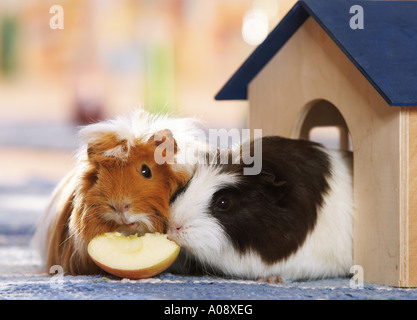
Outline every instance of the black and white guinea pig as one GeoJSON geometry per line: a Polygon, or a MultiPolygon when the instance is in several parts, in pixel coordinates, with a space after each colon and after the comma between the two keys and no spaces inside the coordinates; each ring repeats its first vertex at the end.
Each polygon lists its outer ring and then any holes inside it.
{"type": "Polygon", "coordinates": [[[249,166],[243,163],[234,164],[199,165],[191,180],[172,197],[170,207],[168,236],[182,247],[182,253],[169,271],[184,273],[203,273],[255,280],[300,280],[347,276],[352,265],[353,245],[352,241],[353,221],[352,156],[350,152],[328,150],[321,145],[310,141],[288,139],[275,136],[262,138],[262,171],[256,175],[243,175],[243,168],[249,166]]]}

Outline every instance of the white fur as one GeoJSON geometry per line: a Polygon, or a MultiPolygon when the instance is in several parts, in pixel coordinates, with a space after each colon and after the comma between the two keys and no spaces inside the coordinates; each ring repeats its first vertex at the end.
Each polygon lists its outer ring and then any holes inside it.
{"type": "Polygon", "coordinates": [[[103,216],[106,220],[110,221],[114,221],[119,224],[121,225],[126,224],[130,224],[139,223],[141,226],[142,224],[146,226],[148,230],[154,230],[154,228],[150,214],[146,213],[136,213],[126,212],[120,213],[108,212],[103,214],[103,216]]]}
{"type": "Polygon", "coordinates": [[[31,242],[31,247],[32,245],[39,254],[42,262],[42,266],[45,263],[47,255],[48,239],[49,229],[55,218],[56,213],[64,206],[64,202],[68,200],[72,193],[73,192],[74,182],[76,178],[76,173],[74,169],[62,179],[53,192],[49,206],[46,209],[43,215],[38,218],[36,232],[31,242]]]}
{"type": "Polygon", "coordinates": [[[114,221],[120,225],[124,225],[133,224],[137,223],[137,225],[134,229],[128,228],[129,234],[135,234],[142,235],[146,232],[154,232],[155,228],[153,220],[148,213],[137,213],[125,212],[118,214],[111,212],[106,212],[103,216],[106,220],[110,221],[114,221]]]}
{"type": "Polygon", "coordinates": [[[200,166],[196,171],[193,178],[189,183],[188,190],[192,190],[192,192],[185,192],[179,195],[170,208],[170,225],[168,233],[169,237],[201,259],[211,261],[211,257],[216,256],[226,248],[229,241],[226,234],[216,219],[213,219],[207,211],[210,199],[214,192],[223,186],[237,181],[235,176],[231,174],[219,174],[218,170],[215,166],[206,167],[200,166]]]}
{"type": "Polygon", "coordinates": [[[193,247],[192,253],[202,262],[211,264],[226,274],[232,276],[249,279],[267,278],[277,276],[288,280],[311,279],[342,276],[346,276],[352,264],[352,240],[353,218],[352,173],[349,165],[339,152],[323,150],[330,155],[332,176],[329,180],[330,191],[324,196],[324,203],[318,214],[318,219],[314,230],[310,233],[302,246],[293,254],[285,260],[269,265],[265,264],[256,252],[249,252],[243,255],[239,253],[234,249],[222,228],[213,217],[206,212],[213,194],[225,184],[234,184],[240,177],[223,173],[219,174],[214,166],[208,166],[200,167],[191,181],[188,190],[194,191],[182,193],[173,204],[170,212],[172,221],[169,230],[170,237],[186,248],[193,247]],[[178,232],[174,229],[179,226],[184,227],[178,232]]]}

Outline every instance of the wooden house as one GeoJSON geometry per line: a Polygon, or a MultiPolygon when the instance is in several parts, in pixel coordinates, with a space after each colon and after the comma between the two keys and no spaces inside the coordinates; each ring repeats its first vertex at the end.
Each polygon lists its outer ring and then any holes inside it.
{"type": "Polygon", "coordinates": [[[354,157],[354,202],[355,206],[354,237],[354,264],[363,267],[364,281],[403,287],[417,286],[417,18],[417,1],[363,1],[329,0],[299,0],[265,40],[254,51],[224,86],[216,96],[217,100],[249,100],[249,128],[254,129],[262,128],[264,135],[279,135],[287,137],[308,139],[311,128],[323,126],[335,126],[340,128],[340,147],[347,148],[350,136],[354,157]]]}

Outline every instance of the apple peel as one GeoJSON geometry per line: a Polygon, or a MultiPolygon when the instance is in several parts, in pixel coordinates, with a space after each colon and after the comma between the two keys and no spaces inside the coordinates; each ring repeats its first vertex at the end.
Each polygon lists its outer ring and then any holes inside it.
{"type": "Polygon", "coordinates": [[[118,232],[112,232],[99,235],[93,238],[89,243],[87,249],[89,255],[96,265],[108,273],[122,278],[137,279],[148,278],[160,273],[165,270],[175,261],[179,254],[180,248],[176,243],[168,239],[166,234],[154,233],[148,233],[140,237],[136,235],[124,236],[118,232]]]}

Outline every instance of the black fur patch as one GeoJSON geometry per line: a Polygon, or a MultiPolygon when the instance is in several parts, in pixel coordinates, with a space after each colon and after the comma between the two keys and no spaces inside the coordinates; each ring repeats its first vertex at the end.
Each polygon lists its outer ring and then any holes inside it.
{"type": "MultiPolygon", "coordinates": [[[[235,172],[241,175],[240,183],[231,185],[217,191],[211,201],[211,214],[218,219],[232,240],[235,247],[238,251],[243,253],[251,249],[259,253],[263,260],[270,264],[286,258],[297,250],[304,242],[309,232],[313,230],[317,220],[317,210],[322,206],[324,196],[329,188],[327,180],[330,175],[330,160],[327,154],[319,149],[320,145],[310,141],[286,139],[279,137],[263,137],[262,142],[262,172],[257,175],[243,175],[243,168],[251,165],[239,164],[220,165],[225,172],[235,172]]],[[[251,146],[253,155],[253,142],[251,146]]]]}
{"type": "Polygon", "coordinates": [[[190,179],[184,186],[177,189],[172,196],[171,196],[169,201],[170,205],[176,200],[178,196],[184,193],[188,188],[190,184],[190,179]]]}

